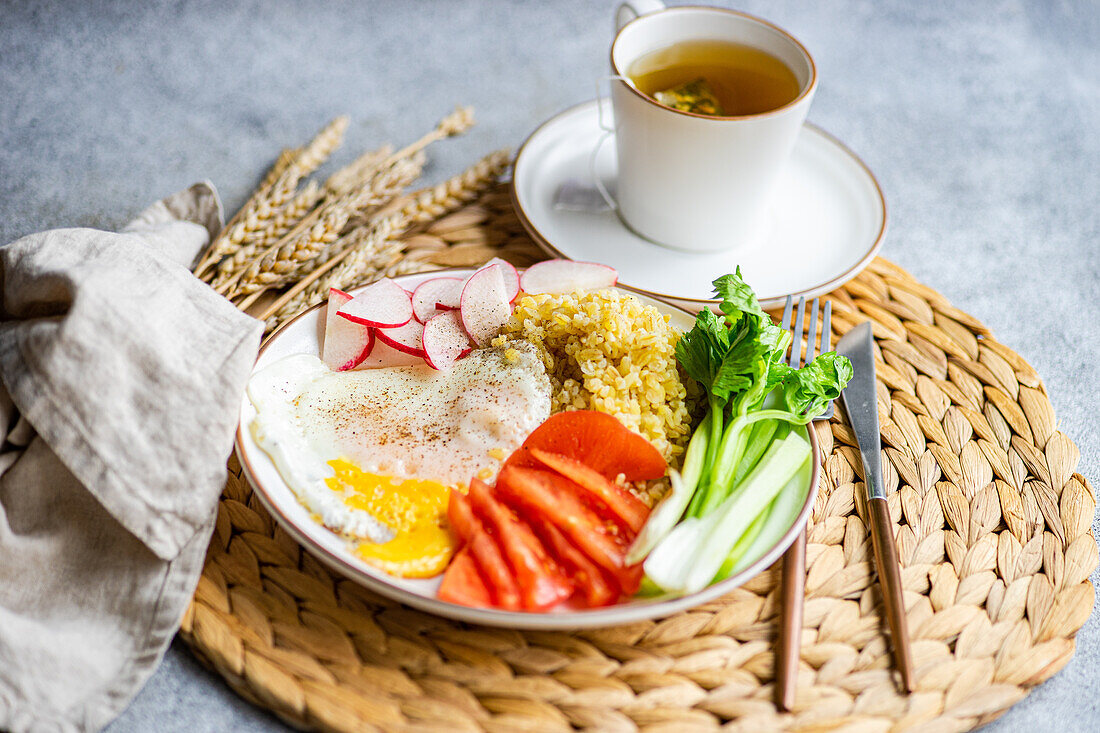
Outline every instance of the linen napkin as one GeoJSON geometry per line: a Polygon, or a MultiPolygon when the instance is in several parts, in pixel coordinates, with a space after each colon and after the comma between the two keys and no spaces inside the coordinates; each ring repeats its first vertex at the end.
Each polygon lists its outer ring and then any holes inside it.
{"type": "Polygon", "coordinates": [[[212,185],[203,182],[153,205],[120,233],[65,228],[31,235],[0,248],[0,704],[0,729],[16,731],[97,730],[112,720],[150,676],[172,637],[196,585],[211,532],[243,390],[258,349],[263,324],[241,313],[189,273],[188,265],[221,224],[220,205],[212,185]]]}

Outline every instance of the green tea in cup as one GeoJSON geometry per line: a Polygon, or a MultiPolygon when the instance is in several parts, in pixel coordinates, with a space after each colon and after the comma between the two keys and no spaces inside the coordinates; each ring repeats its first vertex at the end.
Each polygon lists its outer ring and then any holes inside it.
{"type": "Polygon", "coordinates": [[[758,114],[783,107],[799,96],[801,87],[793,72],[780,60],[764,50],[729,41],[700,39],[686,41],[650,52],[634,61],[626,72],[638,90],[666,106],[685,112],[715,116],[742,116],[758,114]]]}

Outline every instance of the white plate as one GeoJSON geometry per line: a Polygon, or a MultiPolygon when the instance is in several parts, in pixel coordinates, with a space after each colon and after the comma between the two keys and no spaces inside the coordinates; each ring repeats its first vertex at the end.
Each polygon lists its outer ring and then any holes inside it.
{"type": "MultiPolygon", "coordinates": [[[[885,199],[872,173],[849,149],[821,129],[806,123],[773,200],[766,241],[758,246],[717,253],[689,253],[660,246],[635,234],[611,211],[593,212],[554,208],[555,195],[561,185],[570,180],[591,186],[590,155],[603,136],[596,100],[563,111],[537,129],[520,148],[513,170],[513,194],[516,210],[531,236],[551,255],[569,259],[600,262],[619,269],[620,282],[654,296],[697,309],[702,303],[713,302],[712,280],[740,266],[745,280],[753,287],[765,308],[780,306],[788,295],[812,297],[831,291],[857,275],[871,261],[881,245],[886,227],[885,199]]],[[[613,191],[616,169],[613,139],[603,143],[596,160],[596,172],[613,191]]],[[[610,101],[604,100],[604,118],[611,119],[610,101]]]]}
{"type": "MultiPolygon", "coordinates": [[[[630,600],[615,606],[588,610],[557,609],[543,613],[521,612],[470,608],[438,600],[435,596],[440,578],[422,580],[397,578],[371,567],[356,557],[345,540],[316,522],[287,486],[270,458],[254,440],[248,426],[257,413],[246,395],[242,400],[240,422],[236,435],[236,447],[244,473],[264,505],[286,531],[307,550],[333,570],[360,583],[378,594],[427,612],[458,620],[482,625],[529,629],[567,629],[615,625],[674,614],[717,597],[731,590],[773,563],[792,542],[807,519],[816,495],[819,471],[818,451],[814,431],[808,431],[814,458],[807,499],[795,523],[774,547],[741,573],[693,595],[676,598],[630,600]]],[[[291,354],[305,353],[319,355],[327,306],[321,305],[306,312],[284,326],[262,346],[253,373],[291,354]]],[[[640,300],[670,315],[672,325],[682,330],[690,329],[695,319],[690,314],[635,292],[640,300]]],[[[443,275],[466,277],[473,270],[452,270],[406,276],[395,280],[410,290],[423,280],[443,275]]]]}

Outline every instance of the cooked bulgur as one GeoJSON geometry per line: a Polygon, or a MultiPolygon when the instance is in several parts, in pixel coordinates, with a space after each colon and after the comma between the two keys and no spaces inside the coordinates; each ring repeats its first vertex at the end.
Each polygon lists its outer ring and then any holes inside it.
{"type": "Polygon", "coordinates": [[[672,466],[678,467],[691,432],[690,398],[686,383],[691,380],[678,369],[674,349],[680,335],[655,307],[644,305],[635,297],[618,289],[560,295],[524,295],[517,303],[511,318],[493,345],[500,345],[509,339],[522,339],[534,345],[552,381],[551,412],[590,408],[615,415],[623,424],[648,438],[672,466]]]}

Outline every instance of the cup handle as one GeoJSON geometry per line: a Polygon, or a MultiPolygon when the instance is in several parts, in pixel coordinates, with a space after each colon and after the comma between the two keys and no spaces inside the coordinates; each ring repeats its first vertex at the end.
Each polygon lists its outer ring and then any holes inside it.
{"type": "Polygon", "coordinates": [[[619,5],[616,12],[615,21],[615,31],[617,32],[629,22],[640,16],[663,10],[667,7],[659,0],[626,0],[619,5]]]}
{"type": "Polygon", "coordinates": [[[601,129],[608,133],[614,133],[614,128],[604,121],[604,96],[601,85],[604,82],[620,81],[634,87],[633,81],[630,78],[619,75],[612,74],[596,80],[596,100],[598,115],[598,123],[601,129]]]}
{"type": "Polygon", "coordinates": [[[611,129],[604,132],[593,149],[589,159],[590,176],[593,184],[602,198],[612,211],[618,211],[618,205],[604,184],[596,168],[596,163],[598,155],[604,144],[614,133],[611,129]]]}

